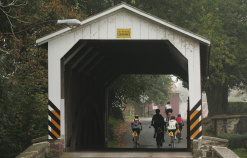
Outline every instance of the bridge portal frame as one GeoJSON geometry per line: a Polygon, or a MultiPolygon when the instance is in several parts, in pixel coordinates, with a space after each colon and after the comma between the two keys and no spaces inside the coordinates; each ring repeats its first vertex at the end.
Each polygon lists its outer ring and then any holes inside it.
{"type": "MultiPolygon", "coordinates": [[[[69,80],[68,73],[73,73],[75,67],[76,71],[83,72],[84,77],[90,75],[94,68],[106,61],[106,56],[101,56],[102,52],[100,50],[105,49],[109,50],[109,40],[113,46],[114,41],[122,41],[126,44],[134,43],[137,41],[151,41],[155,43],[163,41],[165,47],[161,49],[164,52],[169,52],[167,57],[176,63],[177,67],[170,71],[166,68],[170,65],[159,65],[164,69],[163,73],[169,74],[176,74],[180,76],[185,80],[188,81],[190,98],[189,102],[190,106],[190,139],[202,139],[202,126],[201,122],[202,118],[201,112],[202,108],[201,93],[201,76],[207,76],[210,50],[210,40],[163,20],[146,13],[129,5],[123,3],[82,21],[82,25],[73,28],[69,27],[58,31],[41,38],[35,42],[39,45],[43,45],[47,46],[48,52],[48,86],[49,108],[49,139],[64,139],[66,144],[76,138],[70,133],[70,139],[67,132],[74,132],[72,129],[67,129],[66,120],[66,111],[70,107],[66,107],[66,81],[69,80]],[[126,36],[119,36],[120,31],[127,31],[126,36]],[[98,44],[93,43],[92,41],[98,41],[98,44]],[[104,44],[108,45],[108,47],[104,47],[104,44]],[[66,71],[66,66],[70,71],[66,71]],[[104,43],[103,41],[108,41],[108,43],[104,43]],[[96,44],[102,45],[100,47],[96,44]],[[89,54],[91,56],[86,58],[89,54]]],[[[98,75],[94,75],[92,79],[96,79],[102,74],[103,79],[98,80],[97,83],[91,83],[94,90],[100,89],[105,95],[101,99],[101,103],[107,104],[107,86],[120,75],[106,66],[103,73],[98,75]],[[97,87],[99,84],[104,86],[97,87]]],[[[141,49],[141,44],[136,48],[133,45],[127,49],[141,49]]],[[[81,76],[79,73],[74,75],[74,81],[81,76]]],[[[151,44],[150,47],[162,47],[162,44],[159,45],[151,44]]],[[[154,71],[158,67],[154,67],[149,70],[154,71]]],[[[87,98],[90,104],[94,102],[87,98]]],[[[105,115],[107,115],[107,110],[103,110],[105,115]]],[[[143,70],[148,68],[142,66],[143,70]]],[[[116,47],[113,51],[117,51],[116,47]]],[[[76,146],[76,141],[73,145],[76,146]]],[[[156,73],[162,73],[157,71],[156,73]]],[[[103,119],[106,121],[106,117],[103,119]]]]}

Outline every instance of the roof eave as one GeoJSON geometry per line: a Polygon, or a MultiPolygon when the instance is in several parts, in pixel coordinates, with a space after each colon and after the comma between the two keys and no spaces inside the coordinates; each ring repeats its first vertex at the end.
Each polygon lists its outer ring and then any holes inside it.
{"type": "MultiPolygon", "coordinates": [[[[167,27],[175,30],[186,35],[198,40],[202,43],[207,45],[210,46],[210,44],[211,44],[209,40],[203,37],[189,31],[179,27],[175,25],[153,16],[153,15],[148,14],[138,9],[126,4],[127,3],[120,3],[122,4],[113,7],[101,13],[95,15],[84,20],[83,20],[81,25],[83,25],[99,18],[103,16],[107,15],[120,9],[124,8],[142,16],[152,20],[163,25],[167,27]]],[[[36,40],[37,45],[41,45],[47,42],[52,38],[62,34],[72,29],[73,28],[68,27],[66,28],[61,30],[53,33],[49,35],[43,37],[36,40]]]]}

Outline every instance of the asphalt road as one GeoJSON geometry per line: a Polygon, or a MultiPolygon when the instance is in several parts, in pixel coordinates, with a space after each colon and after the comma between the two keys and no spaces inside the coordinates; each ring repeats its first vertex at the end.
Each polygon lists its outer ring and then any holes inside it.
{"type": "MultiPolygon", "coordinates": [[[[144,119],[140,119],[142,123],[143,127],[143,129],[141,132],[140,139],[140,143],[139,148],[157,148],[155,138],[153,138],[154,133],[154,129],[153,127],[149,128],[149,127],[151,123],[151,118],[142,118],[144,119]]],[[[187,133],[187,128],[186,123],[185,121],[185,126],[183,126],[183,138],[182,142],[178,143],[177,139],[175,142],[175,148],[180,148],[182,149],[187,148],[187,139],[186,141],[187,133]]],[[[123,138],[123,142],[125,147],[128,148],[134,148],[134,144],[132,140],[132,131],[130,128],[129,132],[127,132],[123,138]]],[[[170,147],[169,145],[168,147],[169,141],[168,133],[169,132],[165,133],[165,141],[163,144],[162,148],[169,149],[170,147]]],[[[129,121],[130,124],[131,122],[131,120],[127,120],[129,121]]]]}

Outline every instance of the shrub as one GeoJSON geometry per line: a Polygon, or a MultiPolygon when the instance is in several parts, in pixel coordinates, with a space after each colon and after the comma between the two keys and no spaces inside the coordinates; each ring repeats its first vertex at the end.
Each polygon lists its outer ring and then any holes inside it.
{"type": "Polygon", "coordinates": [[[232,114],[237,115],[245,114],[246,116],[247,106],[247,102],[228,102],[229,104],[228,110],[228,114],[232,114]]]}
{"type": "Polygon", "coordinates": [[[122,119],[116,119],[112,117],[109,117],[108,124],[108,141],[113,141],[114,139],[114,130],[120,126],[120,124],[124,122],[122,119]]]}
{"type": "Polygon", "coordinates": [[[203,126],[203,135],[211,136],[215,136],[213,124],[211,118],[203,118],[203,122],[202,120],[203,126]]]}
{"type": "Polygon", "coordinates": [[[237,134],[222,134],[217,137],[229,140],[228,146],[230,149],[241,148],[247,148],[247,134],[243,135],[237,134]]]}

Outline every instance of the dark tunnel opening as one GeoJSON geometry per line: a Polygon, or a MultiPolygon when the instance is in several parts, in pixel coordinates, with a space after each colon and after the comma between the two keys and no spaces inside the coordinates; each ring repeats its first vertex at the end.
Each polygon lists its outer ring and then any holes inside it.
{"type": "Polygon", "coordinates": [[[184,81],[188,81],[188,60],[167,40],[81,40],[61,59],[62,83],[62,95],[65,99],[65,122],[66,126],[65,130],[66,136],[65,141],[66,151],[72,151],[84,149],[102,149],[106,148],[107,138],[107,122],[108,114],[107,110],[108,106],[107,99],[107,88],[116,78],[122,74],[173,74],[181,77],[184,81]]]}

